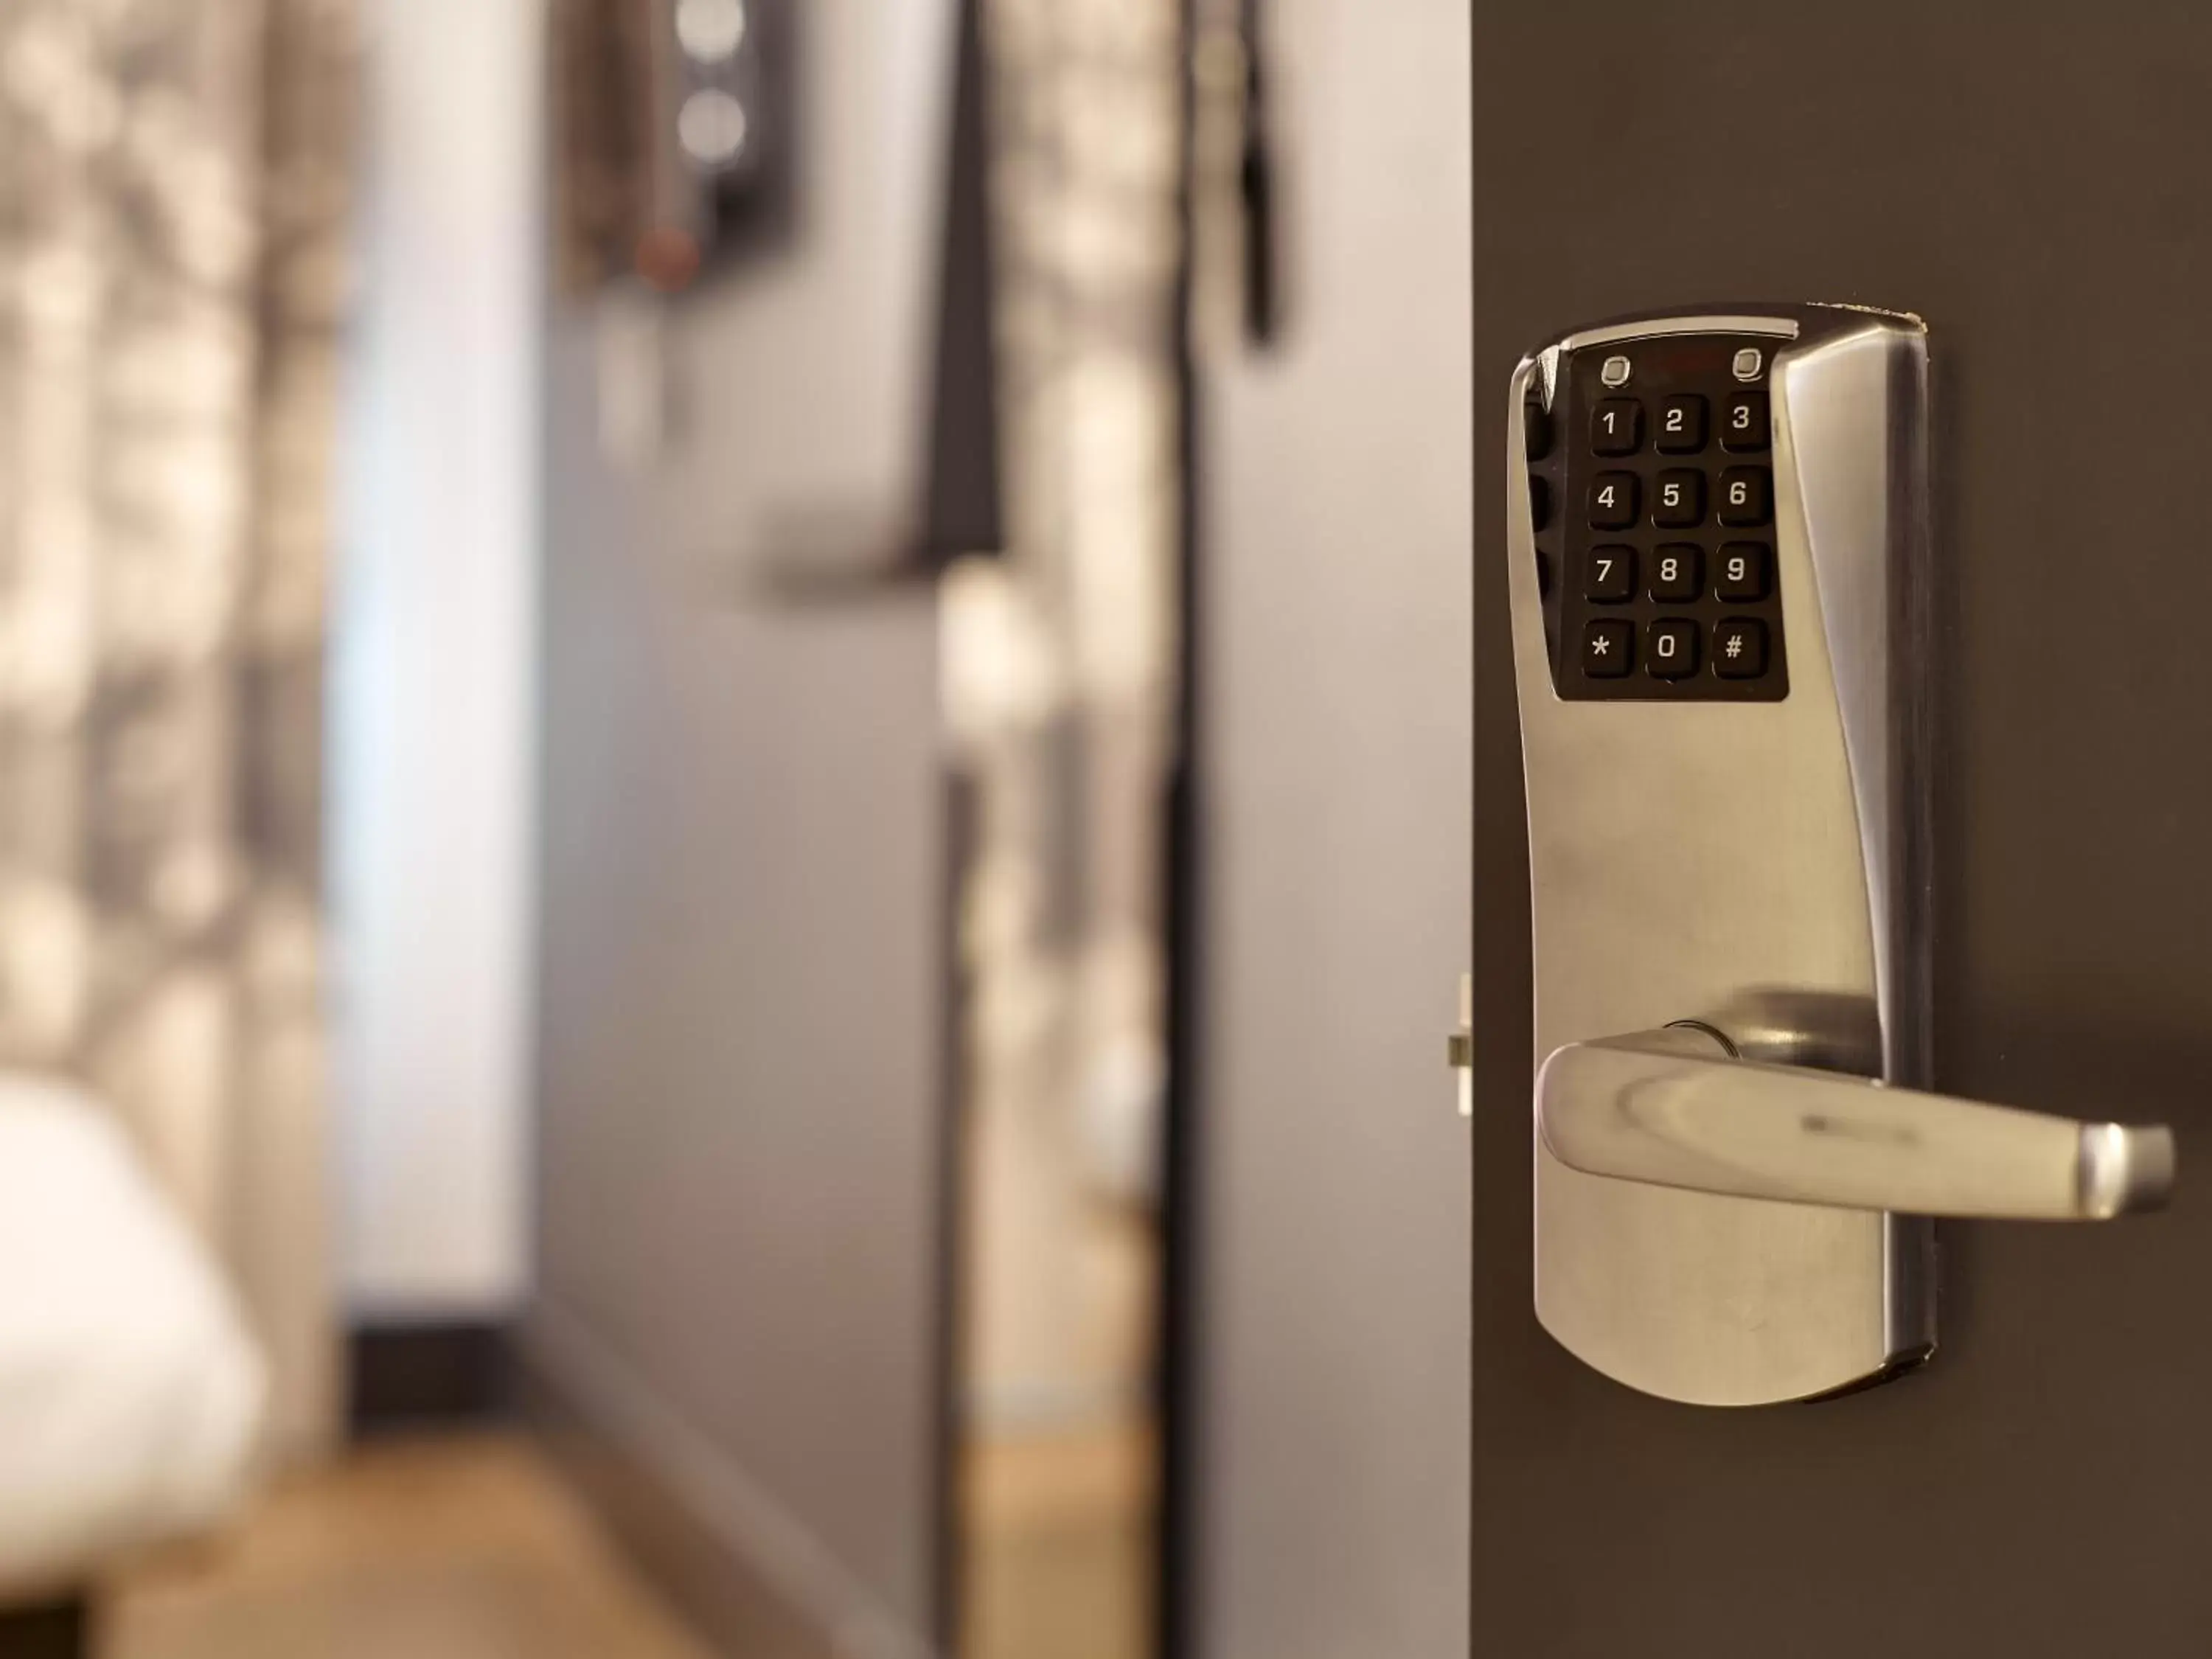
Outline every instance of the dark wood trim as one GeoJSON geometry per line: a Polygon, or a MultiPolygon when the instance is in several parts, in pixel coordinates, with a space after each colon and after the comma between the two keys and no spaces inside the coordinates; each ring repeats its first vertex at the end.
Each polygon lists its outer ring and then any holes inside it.
{"type": "Polygon", "coordinates": [[[24,1608],[0,1609],[0,1659],[92,1659],[96,1622],[88,1599],[78,1597],[24,1608]]]}
{"type": "Polygon", "coordinates": [[[433,1431],[507,1421],[515,1413],[514,1341],[507,1325],[495,1322],[369,1322],[356,1327],[349,1335],[349,1426],[356,1441],[395,1433],[433,1431]]]}

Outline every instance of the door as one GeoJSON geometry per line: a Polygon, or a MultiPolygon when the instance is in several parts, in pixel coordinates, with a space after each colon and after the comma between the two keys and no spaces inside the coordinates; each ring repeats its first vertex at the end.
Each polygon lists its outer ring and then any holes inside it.
{"type": "MultiPolygon", "coordinates": [[[[1875,3],[1841,12],[1761,5],[1532,7],[1483,0],[1474,9],[1475,628],[1472,1652],[1501,1659],[1967,1653],[2188,1655],[2212,1650],[2212,1577],[2201,1570],[2212,1493],[2212,1211],[2186,1162],[2212,1140],[2211,884],[2202,851],[2212,826],[2212,701],[2197,688],[2212,592],[2190,499],[2211,433],[2212,322],[2202,310],[2212,228],[2203,178],[2212,14],[2181,6],[2103,11],[1875,3]],[[1808,1403],[1722,1407],[1678,1403],[1604,1376],[1549,1334],[1533,1311],[1531,868],[1508,560],[1509,388],[1523,353],[1599,320],[1768,299],[1892,307],[1924,317],[1931,386],[1925,597],[1929,889],[1914,905],[1930,940],[1924,1017],[1936,1090],[2070,1117],[2172,1123],[2185,1170],[2169,1212],[2094,1227],[1974,1220],[1938,1223],[1935,1354],[1890,1382],[1808,1403]]],[[[1810,683],[1793,654],[1785,708],[1810,683]]]]}

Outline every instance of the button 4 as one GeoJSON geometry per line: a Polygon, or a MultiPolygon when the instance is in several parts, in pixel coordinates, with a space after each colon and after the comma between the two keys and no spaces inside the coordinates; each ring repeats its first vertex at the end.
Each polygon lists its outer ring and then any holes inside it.
{"type": "Polygon", "coordinates": [[[1588,508],[1589,520],[1592,527],[1602,530],[1622,530],[1632,526],[1638,520],[1639,507],[1639,480],[1634,472],[1607,471],[1597,474],[1590,484],[1588,508]]]}

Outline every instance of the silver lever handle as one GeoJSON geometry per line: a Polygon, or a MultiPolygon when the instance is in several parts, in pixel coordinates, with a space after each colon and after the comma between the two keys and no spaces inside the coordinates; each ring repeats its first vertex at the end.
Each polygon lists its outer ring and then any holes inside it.
{"type": "Polygon", "coordinates": [[[1564,1046],[1547,1057],[1537,1078],[1536,1113],[1542,1140],[1559,1161],[1585,1173],[1707,1193],[1908,1214],[2039,1220],[2099,1220],[2163,1206],[2173,1185],[2177,1153],[2170,1128],[2091,1123],[1902,1089],[1844,1074],[1740,1060],[1707,1029],[1692,1025],[1564,1046]]]}

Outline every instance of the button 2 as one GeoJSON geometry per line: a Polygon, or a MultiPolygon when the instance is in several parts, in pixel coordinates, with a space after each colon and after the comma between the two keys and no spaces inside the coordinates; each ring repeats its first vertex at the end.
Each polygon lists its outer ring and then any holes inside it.
{"type": "Polygon", "coordinates": [[[1765,623],[1755,618],[1727,618],[1717,625],[1714,637],[1715,673],[1723,679],[1749,679],[1761,677],[1766,672],[1768,640],[1765,623]]]}
{"type": "Polygon", "coordinates": [[[1602,620],[1586,623],[1582,647],[1582,666],[1586,676],[1595,678],[1619,678],[1628,674],[1632,665],[1634,633],[1632,624],[1625,621],[1602,620]]]}
{"type": "Polygon", "coordinates": [[[1679,680],[1695,675],[1698,664],[1698,627],[1694,621],[1671,619],[1652,623],[1648,632],[1647,670],[1653,678],[1667,680],[1679,680]]]}
{"type": "Polygon", "coordinates": [[[1591,483],[1589,499],[1589,520],[1592,527],[1602,530],[1623,530],[1637,523],[1639,502],[1638,479],[1636,474],[1624,471],[1607,471],[1597,474],[1591,483]]]}
{"type": "Polygon", "coordinates": [[[1705,474],[1694,469],[1668,469],[1657,474],[1652,517],[1654,526],[1667,528],[1690,528],[1701,523],[1705,516],[1705,474]]]}
{"type": "Polygon", "coordinates": [[[1705,447],[1707,435],[1707,400],[1695,393],[1667,397],[1662,406],[1656,447],[1662,453],[1674,454],[1696,453],[1705,447]]]}
{"type": "Polygon", "coordinates": [[[1607,544],[1593,546],[1584,554],[1583,594],[1588,600],[1599,603],[1619,603],[1632,599],[1636,585],[1637,550],[1626,544],[1607,544]]]}
{"type": "Polygon", "coordinates": [[[1771,513],[1771,475],[1765,467],[1739,466],[1726,468],[1721,474],[1717,519],[1722,525],[1733,527],[1763,526],[1768,522],[1771,513]]]}

